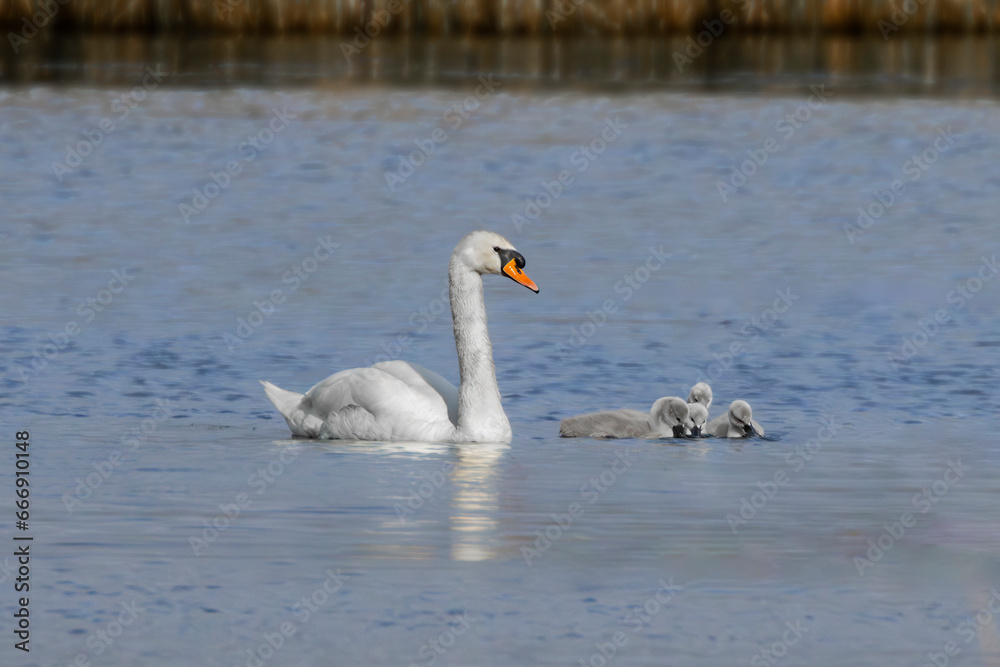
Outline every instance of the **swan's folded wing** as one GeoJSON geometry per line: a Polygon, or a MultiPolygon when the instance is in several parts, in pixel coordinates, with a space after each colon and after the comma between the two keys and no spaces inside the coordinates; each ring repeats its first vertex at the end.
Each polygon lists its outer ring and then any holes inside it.
{"type": "Polygon", "coordinates": [[[426,395],[428,399],[434,400],[436,394],[444,403],[448,413],[448,419],[457,427],[458,419],[458,398],[459,390],[441,375],[420,365],[399,360],[376,363],[371,367],[380,369],[400,379],[414,390],[426,395]]]}
{"type": "Polygon", "coordinates": [[[310,412],[322,418],[331,425],[335,422],[346,424],[356,423],[360,415],[359,408],[371,414],[363,433],[354,434],[338,428],[339,438],[378,439],[440,440],[449,438],[455,429],[449,418],[447,406],[439,393],[430,390],[423,380],[414,386],[381,368],[369,367],[342,371],[320,382],[306,393],[303,402],[308,404],[310,412]],[[345,420],[336,416],[349,408],[350,420],[345,420]],[[372,434],[378,434],[379,438],[372,438],[372,434]]]}

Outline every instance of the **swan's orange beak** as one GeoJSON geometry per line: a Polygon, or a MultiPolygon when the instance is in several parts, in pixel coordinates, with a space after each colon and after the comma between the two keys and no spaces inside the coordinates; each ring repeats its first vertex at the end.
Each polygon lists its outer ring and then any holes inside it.
{"type": "Polygon", "coordinates": [[[535,283],[517,266],[516,258],[512,258],[502,269],[503,274],[504,274],[516,282],[530,289],[536,293],[540,291],[535,283]]]}

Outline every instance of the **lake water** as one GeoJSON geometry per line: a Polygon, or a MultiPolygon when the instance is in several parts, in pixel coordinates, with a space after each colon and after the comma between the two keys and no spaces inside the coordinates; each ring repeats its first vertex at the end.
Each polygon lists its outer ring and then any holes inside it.
{"type": "Polygon", "coordinates": [[[658,92],[630,93],[518,90],[495,77],[493,89],[414,90],[348,86],[210,91],[163,86],[129,102],[129,88],[28,86],[0,91],[2,330],[5,507],[12,513],[15,432],[30,430],[31,520],[31,654],[14,650],[12,548],[3,548],[3,664],[34,665],[765,665],[1000,665],[1000,637],[993,611],[1000,603],[1000,455],[996,447],[1000,332],[997,201],[1000,178],[1000,123],[995,100],[861,98],[833,85],[776,96],[658,92]],[[501,232],[523,253],[541,294],[487,277],[486,296],[501,393],[515,435],[509,446],[294,441],[256,380],[302,391],[334,371],[397,355],[458,379],[450,318],[442,300],[449,253],[462,234],[479,227],[501,232]],[[685,394],[698,378],[711,381],[714,417],[737,397],[749,401],[768,436],[752,440],[604,441],[558,438],[560,418],[603,408],[647,408],[658,396],[685,394]]]}

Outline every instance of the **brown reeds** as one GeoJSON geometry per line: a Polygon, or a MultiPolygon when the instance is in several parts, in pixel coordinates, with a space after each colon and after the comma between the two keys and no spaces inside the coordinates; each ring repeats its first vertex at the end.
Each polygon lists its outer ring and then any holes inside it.
{"type": "Polygon", "coordinates": [[[301,33],[429,35],[481,34],[515,35],[520,34],[612,35],[698,33],[727,11],[736,19],[725,26],[727,31],[806,33],[984,32],[991,31],[1000,19],[1000,0],[0,0],[0,25],[17,33],[22,29],[85,31],[196,31],[210,33],[301,33]]]}

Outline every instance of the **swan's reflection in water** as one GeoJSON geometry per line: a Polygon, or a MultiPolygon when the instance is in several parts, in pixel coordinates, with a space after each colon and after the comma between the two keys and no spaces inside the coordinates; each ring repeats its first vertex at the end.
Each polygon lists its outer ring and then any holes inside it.
{"type": "Polygon", "coordinates": [[[451,559],[461,561],[478,561],[496,558],[497,520],[499,489],[499,461],[510,448],[508,444],[475,443],[455,445],[454,449],[457,453],[455,466],[451,473],[452,491],[451,505],[453,512],[450,517],[452,534],[451,559]]]}
{"type": "Polygon", "coordinates": [[[296,438],[288,441],[280,441],[275,444],[294,443],[314,443],[321,449],[340,452],[352,452],[378,456],[409,456],[414,459],[419,459],[434,455],[446,455],[450,450],[452,445],[429,442],[403,441],[392,441],[388,442],[376,441],[344,440],[324,440],[304,438],[296,438]]]}
{"type": "Polygon", "coordinates": [[[479,561],[497,557],[500,480],[499,462],[510,449],[510,445],[499,443],[445,444],[418,442],[321,441],[297,439],[275,443],[282,445],[307,443],[319,449],[344,453],[362,454],[366,458],[407,459],[389,467],[403,472],[405,486],[394,486],[394,491],[387,499],[396,509],[391,518],[387,517],[379,523],[377,532],[389,541],[381,544],[365,543],[366,554],[395,558],[434,559],[436,539],[443,536],[452,560],[479,561]],[[440,534],[441,520],[430,507],[442,503],[450,491],[447,524],[440,534]],[[421,465],[433,461],[429,471],[421,465]]]}

